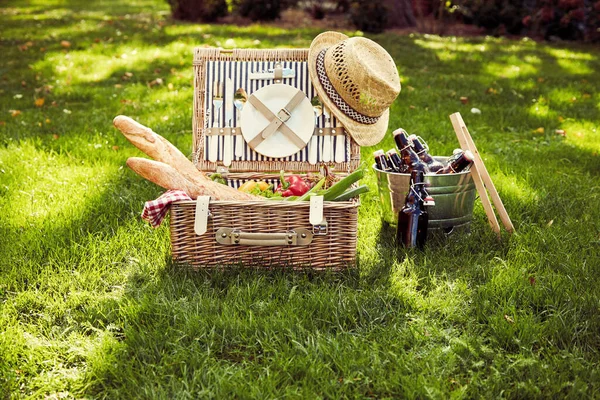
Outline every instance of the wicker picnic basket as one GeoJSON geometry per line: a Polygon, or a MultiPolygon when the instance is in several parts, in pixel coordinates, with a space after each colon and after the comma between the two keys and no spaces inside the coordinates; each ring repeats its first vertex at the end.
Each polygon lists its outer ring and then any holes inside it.
{"type": "MultiPolygon", "coordinates": [[[[357,219],[358,201],[332,202],[291,202],[267,200],[245,202],[235,201],[214,201],[199,198],[195,201],[181,201],[173,204],[171,210],[171,239],[173,260],[197,268],[233,265],[322,269],[333,268],[337,269],[353,266],[356,261],[357,219]]],[[[232,135],[234,142],[242,136],[235,136],[235,128],[213,129],[218,113],[224,110],[212,108],[213,82],[218,79],[230,78],[235,87],[244,87],[249,94],[274,81],[248,80],[248,71],[267,70],[275,68],[286,68],[295,70],[295,78],[284,82],[303,91],[310,100],[315,94],[307,72],[308,49],[248,50],[228,50],[197,48],[194,55],[194,93],[193,140],[194,162],[200,171],[222,173],[231,187],[238,187],[249,179],[258,179],[277,184],[280,170],[302,174],[319,170],[322,165],[320,153],[317,163],[308,162],[308,151],[306,147],[286,158],[269,158],[256,153],[244,142],[243,155],[232,160],[228,169],[223,166],[223,145],[226,135],[232,135]],[[209,146],[211,140],[218,141],[214,147],[209,146]],[[210,152],[217,148],[217,154],[210,152]]],[[[331,140],[333,147],[343,146],[343,160],[327,163],[340,175],[348,174],[360,165],[360,147],[332,117],[328,125],[323,118],[319,118],[315,130],[316,140],[331,140]]]]}

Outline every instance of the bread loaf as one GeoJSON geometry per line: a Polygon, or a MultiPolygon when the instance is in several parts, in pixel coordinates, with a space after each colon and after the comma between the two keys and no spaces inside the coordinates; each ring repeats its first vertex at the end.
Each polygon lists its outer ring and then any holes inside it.
{"type": "Polygon", "coordinates": [[[169,165],[174,168],[189,181],[196,182],[210,181],[187,157],[165,138],[155,133],[149,128],[144,126],[127,116],[119,115],[113,119],[114,126],[122,132],[127,139],[139,149],[155,160],[169,165]]]}
{"type": "Polygon", "coordinates": [[[209,196],[214,200],[259,200],[262,198],[243,192],[239,191],[228,186],[209,180],[199,181],[193,182],[189,180],[173,167],[165,163],[137,157],[132,157],[127,160],[127,165],[135,172],[146,179],[166,189],[176,189],[185,191],[193,200],[200,196],[209,196]]]}

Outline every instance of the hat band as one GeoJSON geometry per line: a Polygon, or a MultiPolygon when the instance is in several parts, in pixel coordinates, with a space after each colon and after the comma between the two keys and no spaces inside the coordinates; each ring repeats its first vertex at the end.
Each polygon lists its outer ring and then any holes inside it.
{"type": "Polygon", "coordinates": [[[316,59],[316,67],[319,80],[329,98],[343,114],[355,121],[362,124],[369,125],[375,124],[379,119],[379,117],[372,117],[362,114],[354,109],[338,94],[327,75],[324,64],[324,59],[327,48],[321,50],[316,59]]]}

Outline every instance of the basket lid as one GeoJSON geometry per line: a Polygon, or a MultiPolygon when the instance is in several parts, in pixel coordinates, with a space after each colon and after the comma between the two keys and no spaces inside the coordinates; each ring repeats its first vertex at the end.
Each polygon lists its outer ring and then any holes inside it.
{"type": "Polygon", "coordinates": [[[227,167],[229,171],[238,172],[278,171],[282,169],[289,171],[317,171],[323,163],[331,164],[336,170],[349,171],[356,169],[360,162],[360,147],[345,131],[340,123],[314,101],[316,94],[309,77],[307,62],[308,49],[286,49],[266,50],[244,49],[228,50],[205,48],[196,48],[194,56],[194,88],[193,139],[194,161],[199,169],[206,171],[216,171],[218,167],[227,167]],[[257,152],[243,139],[239,117],[244,114],[243,95],[235,96],[245,91],[247,97],[267,86],[282,83],[296,88],[313,102],[314,118],[305,122],[314,127],[314,133],[306,146],[298,146],[298,151],[286,157],[268,157],[257,152]]]}

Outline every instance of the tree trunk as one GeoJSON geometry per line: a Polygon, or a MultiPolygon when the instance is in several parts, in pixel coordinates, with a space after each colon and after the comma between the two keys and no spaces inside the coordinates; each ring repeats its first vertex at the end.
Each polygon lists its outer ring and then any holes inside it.
{"type": "Polygon", "coordinates": [[[392,28],[403,28],[416,26],[416,20],[413,11],[411,0],[383,0],[383,4],[388,11],[387,20],[387,27],[392,28]]]}

